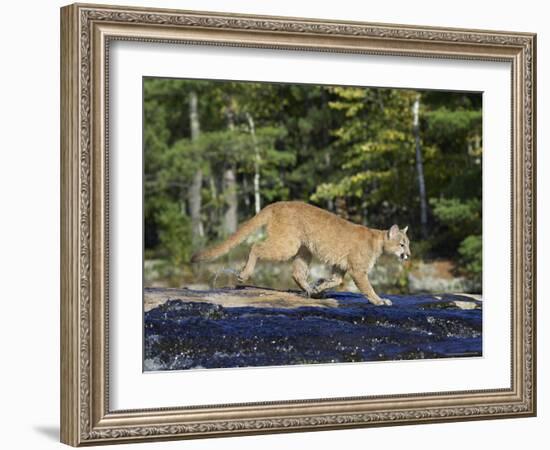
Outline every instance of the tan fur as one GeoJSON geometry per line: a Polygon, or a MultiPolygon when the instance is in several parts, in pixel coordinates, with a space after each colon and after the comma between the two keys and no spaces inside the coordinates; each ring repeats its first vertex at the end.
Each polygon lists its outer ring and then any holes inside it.
{"type": "Polygon", "coordinates": [[[279,202],[267,206],[255,216],[244,224],[231,236],[221,244],[193,255],[192,262],[212,260],[226,253],[242,242],[254,231],[265,226],[267,235],[266,241],[252,245],[248,260],[239,277],[243,282],[252,275],[257,260],[285,261],[293,258],[293,279],[309,296],[340,285],[345,274],[349,272],[356,285],[371,303],[378,305],[384,304],[391,305],[390,300],[380,298],[373,289],[368,278],[368,274],[382,253],[393,254],[402,259],[410,257],[409,240],[406,235],[407,227],[401,231],[395,224],[388,230],[377,230],[354,224],[320,208],[300,202],[279,202]],[[313,255],[332,268],[332,279],[322,280],[312,287],[308,282],[309,266],[313,255]]]}

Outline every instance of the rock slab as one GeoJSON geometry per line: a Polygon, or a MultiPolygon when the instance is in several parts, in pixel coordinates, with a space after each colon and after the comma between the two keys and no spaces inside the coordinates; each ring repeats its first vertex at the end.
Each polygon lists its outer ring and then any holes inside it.
{"type": "Polygon", "coordinates": [[[281,291],[251,287],[207,290],[146,288],[144,294],[144,371],[274,366],[325,363],[346,363],[376,361],[467,357],[482,357],[482,303],[479,297],[462,294],[419,295],[383,295],[393,301],[393,306],[373,306],[360,294],[344,292],[331,292],[321,299],[311,299],[296,291],[281,291]]]}

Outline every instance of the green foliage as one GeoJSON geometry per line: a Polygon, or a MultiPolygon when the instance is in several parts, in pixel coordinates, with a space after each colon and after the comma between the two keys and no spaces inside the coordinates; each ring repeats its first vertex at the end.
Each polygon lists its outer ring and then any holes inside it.
{"type": "Polygon", "coordinates": [[[452,149],[464,142],[475,132],[481,133],[481,110],[450,110],[446,107],[442,107],[432,111],[428,112],[425,117],[426,123],[426,130],[431,139],[439,144],[444,152],[452,149]]]}
{"type": "Polygon", "coordinates": [[[471,235],[464,239],[459,246],[459,252],[462,258],[463,268],[466,273],[472,275],[476,282],[481,282],[482,268],[482,235],[471,235]]]}
{"type": "Polygon", "coordinates": [[[415,183],[414,160],[414,139],[411,132],[412,122],[412,103],[416,94],[411,91],[386,89],[334,87],[329,89],[336,99],[329,103],[329,107],[344,115],[344,120],[332,133],[336,140],[333,146],[337,149],[339,170],[332,173],[328,182],[320,183],[311,199],[314,201],[344,199],[349,210],[353,212],[363,211],[358,217],[364,223],[388,226],[384,221],[390,216],[395,220],[410,222],[408,218],[408,204],[414,202],[415,190],[411,188],[415,183]]]}
{"type": "Polygon", "coordinates": [[[166,254],[165,255],[170,262],[170,265],[174,267],[180,267],[189,260],[192,247],[192,240],[190,224],[188,218],[181,210],[176,203],[168,203],[160,212],[158,218],[158,223],[160,227],[160,242],[166,254]]]}
{"type": "Polygon", "coordinates": [[[465,201],[456,198],[446,199],[431,199],[434,215],[456,235],[460,236],[466,233],[473,233],[480,229],[481,221],[481,201],[477,198],[469,199],[465,201]]]}
{"type": "Polygon", "coordinates": [[[430,257],[433,253],[434,239],[415,239],[411,246],[411,250],[414,256],[414,259],[423,260],[430,259],[430,257]]]}
{"type": "Polygon", "coordinates": [[[439,232],[440,240],[444,240],[447,246],[453,249],[458,247],[458,252],[461,256],[460,260],[462,273],[473,277],[478,283],[481,279],[482,263],[481,215],[481,202],[479,198],[475,198],[462,201],[456,198],[450,199],[432,199],[433,210],[434,214],[439,220],[442,225],[439,232]]]}

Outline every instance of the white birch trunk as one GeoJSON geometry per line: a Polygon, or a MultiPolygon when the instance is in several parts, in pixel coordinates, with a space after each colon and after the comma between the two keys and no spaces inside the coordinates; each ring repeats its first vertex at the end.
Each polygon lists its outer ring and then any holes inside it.
{"type": "Polygon", "coordinates": [[[423,239],[427,238],[427,203],[425,181],[424,176],[422,152],[420,140],[419,121],[420,95],[417,95],[413,105],[413,127],[415,139],[416,155],[416,167],[419,190],[420,204],[420,215],[421,231],[423,239]]]}
{"type": "Polygon", "coordinates": [[[256,137],[254,120],[250,114],[246,113],[247,120],[248,122],[253,144],[254,152],[254,177],[253,182],[255,205],[255,213],[258,214],[261,209],[260,177],[260,170],[261,158],[258,146],[256,137]]]}
{"type": "MultiPolygon", "coordinates": [[[[238,199],[236,173],[235,165],[232,162],[224,171],[222,182],[224,196],[227,207],[224,213],[224,233],[227,235],[235,233],[238,225],[238,199]]],[[[229,130],[235,130],[233,110],[228,109],[226,113],[227,117],[229,130]]]]}
{"type": "MultiPolygon", "coordinates": [[[[188,191],[188,196],[189,210],[191,221],[192,234],[193,238],[199,238],[204,236],[204,231],[201,216],[201,191],[203,180],[203,175],[202,170],[198,169],[193,176],[191,184],[188,191]]],[[[191,135],[191,139],[192,143],[196,143],[200,133],[200,127],[198,111],[198,98],[196,92],[191,92],[189,98],[189,111],[191,135]]]]}

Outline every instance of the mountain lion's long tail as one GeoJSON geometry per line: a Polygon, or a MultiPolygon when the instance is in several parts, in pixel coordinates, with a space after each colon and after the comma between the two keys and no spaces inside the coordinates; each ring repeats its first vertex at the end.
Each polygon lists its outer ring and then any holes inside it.
{"type": "Polygon", "coordinates": [[[195,253],[191,258],[191,262],[210,261],[215,259],[223,255],[242,242],[251,234],[258,229],[267,224],[267,223],[271,215],[270,207],[267,207],[245,223],[232,235],[222,243],[208,249],[195,253]]]}

